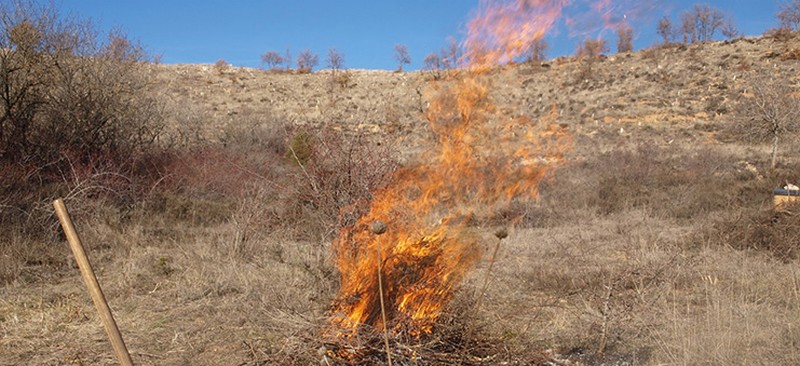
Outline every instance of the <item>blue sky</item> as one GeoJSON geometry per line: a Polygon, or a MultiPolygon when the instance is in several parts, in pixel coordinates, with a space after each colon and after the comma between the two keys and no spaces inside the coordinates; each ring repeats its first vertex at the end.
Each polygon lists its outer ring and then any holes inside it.
{"type": "MultiPolygon", "coordinates": [[[[283,53],[288,47],[294,55],[306,48],[320,55],[321,67],[328,49],[334,47],[344,54],[346,67],[364,69],[393,69],[397,66],[393,56],[394,44],[407,44],[413,63],[406,69],[419,69],[426,54],[446,46],[449,37],[461,38],[466,23],[479,4],[478,0],[268,0],[261,1],[222,0],[148,0],[128,1],[106,0],[55,0],[62,13],[92,20],[102,33],[114,28],[119,29],[141,42],[151,54],[160,54],[162,63],[213,63],[221,58],[237,66],[260,67],[260,54],[271,49],[283,53]]],[[[626,16],[632,24],[636,37],[634,44],[637,49],[648,47],[656,43],[655,24],[660,17],[668,15],[676,20],[680,13],[699,1],[667,0],[636,1],[632,0],[611,0],[615,17],[626,16]],[[632,4],[638,7],[646,3],[647,7],[638,12],[631,9],[632,4]]],[[[775,26],[775,14],[779,8],[776,0],[719,0],[705,2],[732,15],[740,31],[747,35],[760,35],[767,29],[775,26]]],[[[571,0],[574,4],[566,9],[567,16],[575,15],[580,20],[579,29],[567,29],[564,20],[546,38],[550,46],[548,57],[573,54],[576,43],[588,37],[614,38],[611,32],[600,29],[592,16],[577,16],[585,7],[585,0],[571,0]]]]}

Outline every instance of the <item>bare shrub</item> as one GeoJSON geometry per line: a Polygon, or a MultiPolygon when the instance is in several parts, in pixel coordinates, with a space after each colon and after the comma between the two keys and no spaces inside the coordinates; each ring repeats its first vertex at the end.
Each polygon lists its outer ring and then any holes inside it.
{"type": "Polygon", "coordinates": [[[776,14],[779,21],[780,28],[796,32],[800,29],[800,0],[783,1],[779,6],[779,12],[776,14]]]}
{"type": "Polygon", "coordinates": [[[733,137],[740,140],[755,143],[770,142],[772,147],[770,162],[771,167],[775,168],[777,163],[780,142],[784,139],[791,139],[800,129],[800,111],[797,107],[798,100],[793,94],[795,89],[787,83],[788,77],[772,72],[760,71],[750,78],[746,95],[741,95],[734,109],[734,122],[727,132],[733,137]]]}
{"type": "Polygon", "coordinates": [[[388,182],[397,166],[390,149],[384,145],[378,145],[362,136],[348,136],[340,133],[320,132],[310,136],[310,155],[305,164],[297,166],[301,170],[294,175],[297,198],[298,202],[313,208],[312,216],[320,224],[311,226],[317,228],[316,234],[329,239],[335,234],[340,227],[355,224],[356,219],[365,214],[374,191],[388,182]]]}
{"type": "Polygon", "coordinates": [[[725,29],[726,35],[734,35],[729,38],[735,37],[738,33],[731,18],[727,16],[720,10],[707,4],[695,4],[692,9],[683,13],[681,17],[681,30],[684,44],[699,42],[711,41],[718,31],[725,29]]]}
{"type": "Polygon", "coordinates": [[[736,249],[758,251],[764,252],[782,261],[792,261],[800,258],[800,216],[795,214],[776,213],[771,209],[758,209],[743,209],[733,210],[722,215],[704,230],[700,232],[701,240],[720,246],[731,246],[736,249]]]}
{"type": "Polygon", "coordinates": [[[143,50],[120,33],[112,32],[104,44],[95,39],[85,23],[60,21],[55,10],[22,4],[17,9],[2,9],[0,16],[0,45],[4,50],[0,55],[0,81],[4,89],[0,114],[0,159],[33,160],[38,164],[46,164],[66,148],[83,150],[86,155],[110,149],[138,148],[152,141],[158,133],[158,127],[151,113],[155,111],[155,101],[146,94],[147,78],[141,66],[144,56],[143,50]]]}
{"type": "Polygon", "coordinates": [[[230,66],[228,63],[225,59],[218,59],[214,64],[214,68],[219,74],[223,74],[228,70],[230,66]]]}
{"type": "Polygon", "coordinates": [[[450,69],[457,68],[462,57],[462,53],[460,48],[456,40],[452,36],[449,40],[448,46],[444,48],[440,51],[442,64],[444,69],[450,69]]]}
{"type": "Polygon", "coordinates": [[[423,64],[423,70],[428,71],[433,78],[438,80],[441,76],[441,72],[443,68],[443,64],[441,58],[436,52],[428,54],[424,59],[423,64]]]}
{"type": "Polygon", "coordinates": [[[672,23],[667,16],[663,16],[659,21],[657,25],[657,31],[658,35],[662,38],[664,44],[668,44],[672,42],[674,38],[675,31],[674,31],[672,23]]]}
{"type": "Polygon", "coordinates": [[[619,150],[601,154],[581,165],[564,167],[552,182],[547,183],[542,189],[544,211],[539,210],[538,214],[554,217],[568,217],[571,211],[589,208],[601,214],[616,214],[632,210],[644,210],[657,217],[684,220],[693,220],[725,208],[735,199],[738,187],[732,184],[732,162],[726,156],[711,150],[670,152],[662,149],[648,146],[641,146],[634,150],[619,150]]]}
{"type": "Polygon", "coordinates": [[[244,120],[227,128],[222,141],[178,150],[170,150],[159,154],[158,161],[161,170],[170,173],[162,178],[157,188],[152,190],[151,195],[143,204],[143,208],[149,215],[190,225],[207,225],[224,223],[237,214],[239,200],[255,192],[256,186],[273,193],[281,186],[280,171],[287,165],[282,158],[286,152],[284,129],[280,126],[269,128],[258,125],[258,121],[244,120]]]}
{"type": "Polygon", "coordinates": [[[439,55],[436,52],[428,54],[424,59],[423,64],[423,69],[430,71],[441,70],[443,65],[442,66],[442,61],[439,55]]]}
{"type": "Polygon", "coordinates": [[[768,29],[764,34],[765,37],[768,37],[780,42],[786,42],[791,40],[795,37],[795,33],[788,28],[780,27],[776,28],[768,29]]]}
{"type": "Polygon", "coordinates": [[[599,59],[602,55],[610,50],[608,45],[608,41],[603,39],[586,39],[583,43],[579,45],[576,51],[576,56],[588,60],[594,60],[599,59]]]}
{"type": "Polygon", "coordinates": [[[312,240],[316,243],[325,243],[340,226],[350,223],[368,208],[372,192],[388,180],[396,165],[390,147],[370,141],[362,136],[352,136],[325,130],[292,130],[269,121],[259,122],[246,120],[233,125],[245,127],[232,129],[222,142],[161,154],[162,170],[170,172],[148,203],[146,209],[158,216],[195,225],[231,223],[237,231],[232,240],[237,251],[249,252],[253,249],[251,240],[258,238],[263,234],[279,230],[285,238],[312,240]]]}
{"type": "Polygon", "coordinates": [[[544,38],[538,38],[532,42],[531,50],[529,56],[528,61],[533,62],[541,63],[547,59],[547,50],[549,46],[547,42],[544,38]]]}
{"type": "Polygon", "coordinates": [[[715,9],[712,9],[710,5],[702,4],[696,4],[691,12],[685,14],[684,17],[686,17],[688,22],[693,22],[695,27],[691,28],[696,32],[692,37],[701,42],[708,41],[712,39],[717,29],[721,27],[723,23],[723,18],[721,13],[715,9]]]}
{"type": "Polygon", "coordinates": [[[720,30],[721,34],[727,39],[733,39],[742,36],[742,33],[738,29],[735,24],[732,18],[729,17],[723,24],[720,30]]]}
{"type": "Polygon", "coordinates": [[[283,56],[283,59],[285,66],[286,71],[290,71],[292,69],[293,63],[293,56],[291,50],[292,49],[287,48],[283,56]]]}
{"type": "MultiPolygon", "coordinates": [[[[347,70],[341,71],[345,66],[345,62],[344,55],[335,48],[330,48],[326,57],[326,66],[331,70],[328,89],[329,93],[334,93],[337,88],[342,89],[346,89],[352,86],[353,74],[347,70]]],[[[335,103],[335,99],[331,99],[331,103],[335,103]]]]}
{"type": "Polygon", "coordinates": [[[145,66],[147,58],[141,47],[118,32],[111,32],[105,40],[98,39],[90,24],[76,20],[63,20],[54,9],[25,2],[1,5],[0,13],[0,85],[4,91],[0,98],[0,166],[17,165],[21,167],[16,176],[3,174],[0,179],[20,182],[9,186],[3,194],[10,198],[4,204],[14,207],[14,211],[31,214],[38,206],[47,207],[54,195],[66,195],[72,197],[126,197],[136,184],[142,165],[136,159],[145,157],[161,131],[161,105],[149,88],[150,81],[145,66]]]}
{"type": "Polygon", "coordinates": [[[329,49],[326,57],[326,61],[327,67],[331,69],[335,73],[340,70],[344,68],[345,58],[344,60],[344,55],[335,48],[329,49]]]}
{"type": "Polygon", "coordinates": [[[633,49],[633,36],[634,38],[633,30],[630,26],[624,25],[619,28],[617,32],[618,37],[617,48],[618,52],[622,53],[627,52],[631,52],[633,49]]]}
{"type": "Polygon", "coordinates": [[[340,88],[345,89],[350,88],[354,86],[353,79],[353,74],[350,70],[346,70],[343,72],[339,72],[332,75],[332,80],[333,84],[338,86],[340,88]]]}
{"type": "Polygon", "coordinates": [[[688,44],[697,42],[697,32],[695,20],[691,12],[685,12],[681,17],[680,33],[681,33],[683,40],[683,44],[688,44]]]}
{"type": "Polygon", "coordinates": [[[261,58],[263,64],[267,65],[269,70],[274,70],[280,65],[284,63],[284,57],[277,52],[273,51],[268,51],[262,55],[261,58]]]}
{"type": "Polygon", "coordinates": [[[609,51],[608,41],[603,39],[588,39],[579,45],[576,51],[576,56],[581,60],[581,64],[577,74],[577,81],[579,83],[594,79],[596,76],[594,70],[594,64],[604,57],[604,53],[609,51]]]}
{"type": "Polygon", "coordinates": [[[405,44],[396,44],[394,47],[394,57],[398,65],[397,71],[402,72],[404,65],[411,63],[411,59],[408,48],[405,44]]]}
{"type": "Polygon", "coordinates": [[[317,66],[319,61],[317,55],[313,53],[308,49],[302,51],[298,54],[297,63],[298,72],[303,73],[309,73],[317,66]]]}

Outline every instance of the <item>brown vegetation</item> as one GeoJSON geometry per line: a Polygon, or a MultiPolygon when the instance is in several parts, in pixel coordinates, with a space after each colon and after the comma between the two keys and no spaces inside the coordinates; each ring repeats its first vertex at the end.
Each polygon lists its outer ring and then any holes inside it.
{"type": "Polygon", "coordinates": [[[266,51],[261,57],[262,63],[267,65],[268,69],[272,70],[276,69],[278,65],[284,64],[284,57],[277,52],[273,51],[266,51]]]}
{"type": "Polygon", "coordinates": [[[529,56],[529,61],[533,62],[537,62],[541,63],[547,59],[547,53],[548,45],[547,41],[542,38],[539,38],[533,42],[533,44],[531,48],[531,52],[529,56]]]}
{"type": "Polygon", "coordinates": [[[782,2],[780,5],[780,9],[777,15],[780,24],[780,28],[788,30],[795,32],[800,30],[800,1],[796,0],[782,2]]]}
{"type": "Polygon", "coordinates": [[[576,51],[576,55],[577,57],[589,60],[594,60],[599,58],[605,53],[609,51],[608,41],[603,39],[586,39],[583,43],[579,45],[576,51]]]}
{"type": "Polygon", "coordinates": [[[326,57],[326,63],[327,67],[331,69],[335,74],[335,72],[344,68],[345,58],[344,60],[344,55],[335,48],[330,48],[326,57]]]}
{"type": "Polygon", "coordinates": [[[742,95],[735,111],[735,121],[731,125],[729,131],[735,137],[750,142],[770,142],[772,147],[770,155],[771,167],[775,168],[777,164],[780,142],[784,140],[794,140],[800,130],[800,111],[797,107],[798,100],[795,96],[795,89],[787,83],[788,77],[779,73],[760,71],[749,77],[747,95],[742,95]]]}
{"type": "Polygon", "coordinates": [[[694,5],[691,9],[684,12],[680,15],[680,24],[674,27],[668,16],[661,18],[657,24],[657,33],[662,39],[665,44],[669,44],[676,37],[681,37],[684,44],[690,44],[698,42],[705,42],[713,40],[718,33],[722,34],[725,38],[730,39],[737,38],[740,34],[734,23],[732,17],[726,14],[721,10],[708,4],[700,3],[694,5]]]}
{"type": "Polygon", "coordinates": [[[297,63],[297,68],[298,72],[303,73],[309,73],[317,66],[319,62],[318,55],[314,54],[311,50],[307,49],[302,51],[298,54],[297,63]]]}
{"type": "Polygon", "coordinates": [[[629,26],[621,26],[617,32],[618,39],[617,44],[617,51],[620,53],[627,52],[631,52],[633,49],[633,36],[634,38],[633,29],[629,26]]]}
{"type": "Polygon", "coordinates": [[[657,24],[657,31],[658,35],[662,38],[664,44],[668,44],[672,42],[674,35],[673,27],[672,23],[667,16],[662,17],[657,24]]]}
{"type": "MultiPolygon", "coordinates": [[[[213,65],[179,66],[127,62],[138,48],[117,35],[100,45],[97,60],[71,56],[66,64],[77,75],[99,75],[97,83],[49,84],[79,86],[80,94],[43,86],[60,80],[47,74],[49,58],[30,50],[37,23],[11,22],[14,42],[0,57],[5,82],[28,91],[46,90],[85,108],[66,109],[36,103],[34,122],[93,120],[113,113],[114,143],[101,145],[83,130],[54,152],[41,148],[47,144],[7,139],[0,164],[0,225],[7,235],[0,242],[0,364],[113,364],[112,353],[51,215],[49,200],[64,195],[136,364],[346,364],[334,350],[348,349],[323,337],[339,282],[331,257],[331,241],[336,231],[362,217],[374,192],[384,186],[398,167],[421,163],[418,152],[430,149],[432,136],[423,114],[432,93],[462,81],[455,71],[432,82],[422,73],[348,71],[349,86],[328,94],[329,75],[272,73],[229,66],[220,74],[213,65]],[[123,91],[164,99],[164,130],[156,123],[161,104],[152,99],[116,99],[123,91]],[[144,123],[158,138],[128,140],[127,128],[144,123]],[[111,97],[101,100],[85,99],[101,90],[111,97]]],[[[496,109],[484,117],[513,122],[498,132],[512,144],[521,127],[548,118],[571,132],[575,145],[566,165],[544,181],[538,201],[514,200],[490,207],[469,221],[470,236],[498,255],[481,260],[447,308],[427,343],[391,338],[393,360],[408,364],[658,365],[663,364],[799,364],[800,272],[797,268],[800,227],[797,210],[778,214],[771,210],[771,189],[800,179],[797,144],[781,144],[781,158],[772,163],[773,133],[763,122],[794,115],[782,105],[794,105],[794,60],[769,55],[791,47],[791,39],[762,38],[683,46],[673,45],[604,58],[602,44],[589,46],[592,75],[575,83],[588,61],[561,57],[546,68],[526,63],[490,70],[490,77],[500,88],[487,93],[496,109]],[[500,226],[511,229],[498,247],[494,234],[500,226]],[[759,103],[762,91],[774,105],[759,103]]],[[[460,58],[457,47],[425,60],[431,72],[455,66],[460,58]]],[[[384,350],[352,349],[375,364],[386,361],[384,350]]],[[[30,109],[14,108],[3,112],[20,120],[30,109]]],[[[48,133],[35,133],[28,141],[50,141],[48,133]]]]}
{"type": "Polygon", "coordinates": [[[403,44],[396,44],[394,48],[394,57],[398,65],[397,71],[402,72],[404,65],[411,63],[411,58],[407,46],[403,44]]]}

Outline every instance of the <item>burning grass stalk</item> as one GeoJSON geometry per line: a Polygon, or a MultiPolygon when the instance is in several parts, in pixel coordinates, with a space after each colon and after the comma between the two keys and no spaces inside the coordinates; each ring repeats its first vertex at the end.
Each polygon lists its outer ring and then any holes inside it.
{"type": "Polygon", "coordinates": [[[386,224],[380,221],[376,221],[372,223],[371,228],[372,233],[376,235],[377,253],[378,264],[377,268],[378,282],[378,288],[384,336],[385,350],[387,357],[388,366],[392,366],[391,350],[390,349],[386,314],[384,301],[381,272],[382,266],[382,259],[380,239],[380,235],[384,233],[387,228],[386,224]]]}

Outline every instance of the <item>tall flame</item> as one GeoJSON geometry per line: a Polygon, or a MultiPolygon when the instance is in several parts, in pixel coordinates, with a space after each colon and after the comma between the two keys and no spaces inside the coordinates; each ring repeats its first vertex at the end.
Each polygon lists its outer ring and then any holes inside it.
{"type": "Polygon", "coordinates": [[[467,25],[467,37],[465,42],[466,54],[470,66],[477,68],[486,68],[511,61],[529,52],[534,42],[544,37],[547,32],[561,16],[563,8],[569,4],[571,0],[519,0],[506,2],[489,0],[482,0],[477,15],[472,18],[467,25]]]}
{"type": "Polygon", "coordinates": [[[480,236],[469,225],[475,217],[490,215],[498,206],[516,199],[537,198],[539,183],[562,158],[570,139],[565,131],[554,124],[555,112],[548,121],[537,124],[526,118],[509,118],[501,116],[490,100],[491,79],[485,72],[490,67],[511,60],[527,52],[533,42],[542,37],[560,15],[565,0],[519,0],[515,1],[482,1],[480,14],[468,23],[469,30],[465,44],[465,72],[455,78],[431,86],[433,93],[426,116],[435,137],[435,148],[421,158],[419,163],[405,167],[396,172],[391,184],[375,193],[369,212],[352,226],[343,228],[334,245],[336,263],[341,275],[341,286],[333,308],[333,320],[343,335],[354,334],[361,325],[382,329],[377,272],[381,271],[388,328],[397,333],[419,336],[429,333],[466,274],[481,257],[480,236]],[[380,236],[370,233],[370,224],[379,220],[387,223],[388,231],[380,236]],[[382,248],[382,262],[378,263],[378,239],[382,248]]]}

